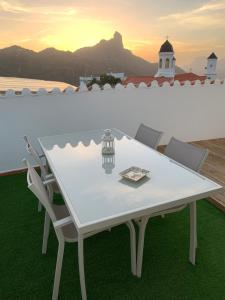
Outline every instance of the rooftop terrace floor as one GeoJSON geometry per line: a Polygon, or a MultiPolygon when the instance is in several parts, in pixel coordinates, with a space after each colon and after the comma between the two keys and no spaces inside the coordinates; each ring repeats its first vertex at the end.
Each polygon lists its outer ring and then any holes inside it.
{"type": "MultiPolygon", "coordinates": [[[[206,200],[200,200],[198,204],[198,238],[197,263],[195,267],[188,262],[189,235],[188,208],[181,212],[169,215],[164,218],[159,217],[151,219],[147,227],[142,279],[139,279],[131,275],[130,268],[129,245],[129,234],[126,226],[119,226],[110,232],[106,231],[86,240],[84,246],[86,279],[88,299],[107,300],[191,299],[213,299],[225,299],[224,289],[225,267],[224,253],[225,245],[225,237],[224,233],[225,223],[224,213],[219,210],[206,200]]],[[[38,213],[37,208],[37,200],[27,188],[25,174],[8,176],[0,177],[1,200],[0,221],[0,234],[1,238],[0,257],[0,268],[1,272],[0,281],[0,299],[8,300],[23,299],[51,299],[57,251],[57,241],[52,228],[47,255],[41,255],[42,234],[43,230],[44,212],[38,213]]],[[[63,265],[59,299],[81,299],[80,293],[77,257],[77,247],[73,244],[66,245],[63,265]]],[[[58,198],[54,201],[63,201],[58,198]]]]}
{"type": "Polygon", "coordinates": [[[201,173],[207,177],[215,181],[220,184],[224,187],[223,191],[214,195],[210,200],[215,205],[223,211],[225,212],[225,138],[221,139],[206,140],[202,141],[194,142],[191,144],[205,148],[209,149],[209,154],[207,159],[203,166],[202,171],[201,173]]]}

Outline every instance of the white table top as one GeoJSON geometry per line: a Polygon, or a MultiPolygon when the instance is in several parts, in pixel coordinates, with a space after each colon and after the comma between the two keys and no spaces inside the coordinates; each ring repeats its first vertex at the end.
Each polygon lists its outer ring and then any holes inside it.
{"type": "Polygon", "coordinates": [[[96,230],[141,216],[145,214],[149,214],[206,197],[221,189],[221,186],[210,180],[178,164],[167,157],[129,137],[114,128],[113,133],[115,137],[115,167],[110,171],[110,163],[105,165],[101,153],[101,138],[103,130],[88,131],[45,137],[39,138],[39,141],[48,161],[50,167],[56,178],[63,195],[64,199],[73,219],[78,231],[84,233],[92,230],[96,230]],[[140,167],[150,171],[150,179],[135,184],[121,179],[120,172],[132,166],[140,167]]]}

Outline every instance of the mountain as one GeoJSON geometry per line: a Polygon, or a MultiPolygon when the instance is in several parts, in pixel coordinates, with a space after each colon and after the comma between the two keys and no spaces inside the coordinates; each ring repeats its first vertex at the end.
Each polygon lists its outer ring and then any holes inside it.
{"type": "Polygon", "coordinates": [[[197,74],[202,75],[206,74],[205,73],[205,69],[207,62],[207,61],[206,57],[202,56],[198,56],[200,57],[193,58],[195,59],[188,65],[181,66],[185,69],[186,72],[190,72],[190,71],[197,74]]]}
{"type": "MultiPolygon", "coordinates": [[[[109,40],[101,40],[99,43],[92,47],[84,47],[74,52],[66,51],[61,51],[54,48],[48,48],[39,52],[32,51],[18,46],[13,46],[6,48],[0,50],[0,76],[6,76],[27,78],[48,80],[61,81],[71,84],[77,84],[79,81],[79,76],[97,75],[108,72],[123,72],[127,75],[152,75],[156,73],[157,69],[157,63],[151,63],[135,55],[130,51],[124,48],[121,34],[115,31],[113,38],[109,40]]],[[[185,72],[181,69],[177,67],[177,72],[180,73],[185,72]]]]}

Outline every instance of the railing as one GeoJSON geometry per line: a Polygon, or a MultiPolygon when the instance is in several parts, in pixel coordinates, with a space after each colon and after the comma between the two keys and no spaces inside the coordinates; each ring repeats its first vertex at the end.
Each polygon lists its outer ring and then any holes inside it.
{"type": "Polygon", "coordinates": [[[130,83],[125,87],[119,84],[114,88],[106,84],[102,89],[97,85],[93,85],[91,92],[83,84],[77,91],[71,87],[63,92],[56,88],[49,92],[44,89],[39,89],[35,94],[24,88],[21,93],[10,90],[0,97],[0,136],[1,140],[0,161],[0,172],[4,172],[22,168],[21,160],[26,154],[23,139],[24,134],[30,136],[33,142],[38,146],[36,137],[75,131],[86,130],[98,128],[107,128],[116,127],[134,137],[140,122],[164,132],[161,143],[166,144],[172,135],[186,141],[225,137],[225,84],[221,81],[216,80],[213,84],[207,79],[203,85],[200,81],[193,82],[186,82],[181,86],[180,82],[176,82],[171,86],[167,81],[159,88],[157,81],[153,81],[149,88],[143,82],[137,87],[130,83]]]}

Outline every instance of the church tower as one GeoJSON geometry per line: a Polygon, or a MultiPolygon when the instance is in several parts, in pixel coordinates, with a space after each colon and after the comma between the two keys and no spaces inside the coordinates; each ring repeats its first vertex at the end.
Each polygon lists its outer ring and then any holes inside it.
{"type": "Polygon", "coordinates": [[[168,77],[173,78],[175,75],[175,62],[176,60],[174,56],[174,52],[172,44],[167,40],[161,45],[159,53],[159,57],[158,70],[156,74],[155,73],[155,77],[168,77]]]}
{"type": "Polygon", "coordinates": [[[208,77],[207,78],[211,80],[215,80],[217,76],[216,72],[217,58],[217,57],[214,52],[208,57],[207,62],[207,67],[205,68],[206,70],[206,74],[204,74],[208,77]]]}

